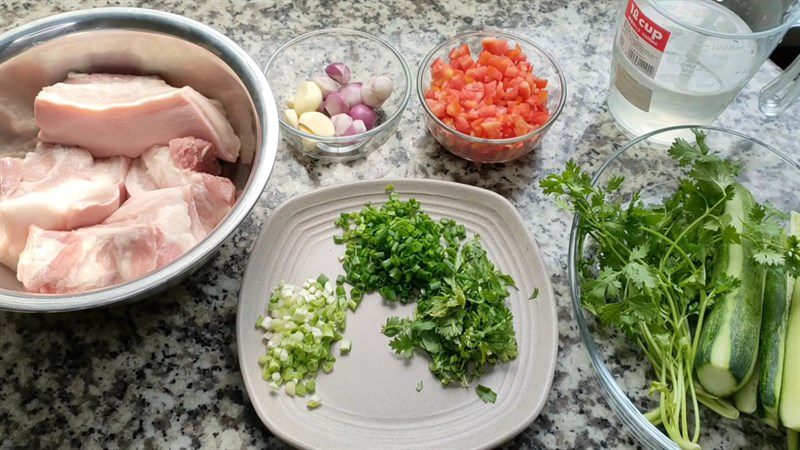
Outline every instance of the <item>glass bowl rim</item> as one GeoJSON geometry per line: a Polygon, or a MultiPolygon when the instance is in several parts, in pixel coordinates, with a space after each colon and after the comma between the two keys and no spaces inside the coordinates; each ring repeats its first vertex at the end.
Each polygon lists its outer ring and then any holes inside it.
{"type": "Polygon", "coordinates": [[[279,114],[279,122],[281,129],[295,135],[322,143],[331,144],[352,144],[354,140],[360,140],[372,137],[389,128],[389,125],[395,123],[403,114],[409,102],[413,88],[412,72],[406,61],[398,50],[385,40],[375,35],[354,29],[342,28],[324,28],[305,33],[290,40],[277,49],[265,64],[263,72],[269,84],[268,72],[278,58],[289,48],[312,37],[328,34],[344,34],[364,38],[378,44],[383,48],[389,51],[401,63],[406,89],[404,95],[395,111],[374,129],[356,135],[327,137],[310,134],[292,126],[286,122],[281,114],[279,114]]]}
{"type": "Polygon", "coordinates": [[[426,54],[417,70],[416,85],[417,94],[423,110],[436,123],[460,138],[474,143],[489,144],[511,144],[527,140],[548,130],[562,112],[566,102],[567,92],[567,84],[566,79],[560,66],[553,56],[541,46],[526,37],[512,33],[491,29],[485,29],[461,33],[442,42],[426,54]],[[495,139],[486,139],[465,134],[447,125],[433,114],[425,100],[423,85],[423,75],[433,58],[440,50],[458,43],[466,38],[481,35],[492,35],[523,43],[527,46],[532,47],[544,55],[546,60],[553,66],[561,88],[561,92],[555,109],[550,116],[547,122],[527,134],[513,138],[495,139]]]}
{"type": "MultiPolygon", "coordinates": [[[[568,251],[568,280],[573,310],[581,338],[593,367],[595,375],[602,387],[602,392],[610,407],[627,427],[628,431],[636,437],[638,442],[649,448],[656,449],[680,449],[675,443],[655,426],[651,424],[632,402],[616,381],[605,363],[586,321],[580,299],[580,285],[577,269],[577,262],[583,256],[578,254],[577,234],[580,217],[575,214],[571,227],[568,251]]],[[[592,186],[596,185],[607,168],[624,153],[641,142],[661,133],[687,129],[697,129],[733,135],[755,144],[773,153],[800,172],[800,164],[773,147],[759,140],[742,133],[722,127],[699,125],[684,125],[658,129],[629,141],[616,151],[600,166],[592,177],[592,186]]]]}

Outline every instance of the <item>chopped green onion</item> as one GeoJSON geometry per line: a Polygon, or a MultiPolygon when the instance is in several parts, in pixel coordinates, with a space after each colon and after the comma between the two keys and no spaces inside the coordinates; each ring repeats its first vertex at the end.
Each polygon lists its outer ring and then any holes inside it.
{"type": "Polygon", "coordinates": [[[317,395],[313,395],[308,401],[306,406],[310,409],[315,409],[321,405],[321,401],[319,397],[317,395]]]}
{"type": "Polygon", "coordinates": [[[290,381],[285,384],[284,389],[285,393],[290,396],[295,396],[296,390],[296,384],[294,381],[290,381]]]}
{"type": "Polygon", "coordinates": [[[316,384],[314,380],[310,379],[305,382],[306,393],[310,394],[314,394],[316,389],[316,384]]]}
{"type": "Polygon", "coordinates": [[[347,353],[351,350],[352,346],[352,342],[348,339],[343,339],[340,343],[339,349],[341,354],[342,353],[347,353]]]}
{"type": "Polygon", "coordinates": [[[320,369],[327,373],[332,372],[335,358],[332,354],[332,344],[342,339],[342,333],[345,328],[345,313],[350,304],[341,286],[335,287],[332,281],[323,274],[314,279],[309,279],[300,287],[281,282],[273,291],[269,301],[267,315],[258,318],[257,326],[265,330],[266,352],[258,361],[264,380],[269,382],[273,391],[278,391],[282,385],[287,395],[294,396],[302,396],[313,393],[316,388],[314,378],[320,369]]]}

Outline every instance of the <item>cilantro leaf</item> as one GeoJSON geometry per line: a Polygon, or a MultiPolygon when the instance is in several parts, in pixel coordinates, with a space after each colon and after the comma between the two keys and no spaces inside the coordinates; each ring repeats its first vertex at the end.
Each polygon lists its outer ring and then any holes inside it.
{"type": "Polygon", "coordinates": [[[414,348],[414,341],[406,334],[400,334],[390,341],[389,346],[398,354],[406,358],[410,358],[412,356],[414,348]]]}
{"type": "Polygon", "coordinates": [[[495,403],[497,396],[495,392],[491,389],[485,386],[479,384],[476,388],[476,392],[481,400],[482,400],[486,403],[495,403]]]}
{"type": "Polygon", "coordinates": [[[631,261],[623,267],[622,272],[628,280],[632,281],[637,287],[644,288],[642,287],[654,288],[657,282],[656,275],[656,271],[652,266],[633,261],[631,261]]]}

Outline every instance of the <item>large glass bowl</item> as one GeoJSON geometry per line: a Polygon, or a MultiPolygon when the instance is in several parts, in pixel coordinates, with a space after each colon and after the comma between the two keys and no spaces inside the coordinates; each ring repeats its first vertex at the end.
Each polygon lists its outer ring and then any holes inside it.
{"type": "Polygon", "coordinates": [[[417,71],[417,94],[423,110],[427,127],[436,140],[451,153],[471,161],[483,163],[499,163],[513,160],[528,154],[538,146],[546,133],[559,116],[565,104],[566,98],[566,80],[560,67],[552,55],[531,40],[515,34],[489,30],[470,32],[458,35],[440,44],[427,54],[417,71]],[[431,83],[431,65],[438,57],[447,60],[451,49],[466,43],[474,55],[482,48],[482,39],[486,37],[494,37],[507,40],[513,45],[518,43],[532,64],[536,77],[548,80],[547,90],[549,95],[547,103],[550,114],[549,120],[526,135],[505,139],[486,139],[468,135],[448,126],[432,112],[425,99],[425,94],[431,83]]]}
{"type": "Polygon", "coordinates": [[[325,67],[334,62],[343,62],[351,68],[352,73],[351,82],[363,82],[373,75],[386,75],[393,80],[393,93],[378,111],[379,123],[371,130],[354,136],[324,137],[306,133],[286,122],[280,113],[280,127],[283,136],[291,147],[313,158],[332,161],[346,161],[363,157],[380,147],[395,131],[410,99],[412,82],[410,69],[400,53],[392,46],[382,39],[370,34],[356,30],[331,28],[309,32],[291,40],[277,50],[265,66],[265,75],[272,88],[279,112],[285,110],[287,100],[293,99],[299,84],[325,74],[325,67]]]}
{"type": "MultiPolygon", "coordinates": [[[[707,140],[712,149],[720,151],[723,157],[732,157],[742,161],[744,169],[739,181],[751,191],[759,202],[769,202],[782,211],[800,210],[800,165],[780,151],[738,132],[714,127],[668,127],[649,133],[628,143],[603,164],[593,178],[593,184],[604,184],[611,175],[623,175],[626,179],[622,195],[640,189],[646,202],[658,201],[675,191],[678,176],[683,172],[667,153],[667,147],[660,143],[664,134],[698,128],[708,133],[707,140]]],[[[609,405],[643,446],[653,449],[679,449],[659,428],[652,425],[641,413],[658,406],[656,401],[648,396],[650,368],[643,355],[625,337],[602,325],[581,308],[580,282],[577,264],[584,251],[578,244],[577,227],[580,219],[577,215],[573,221],[569,246],[569,280],[574,312],[581,336],[609,405]]],[[[754,417],[743,414],[738,420],[727,420],[701,405],[702,429],[700,443],[704,449],[739,448],[784,448],[786,432],[773,429],[754,417]]]]}

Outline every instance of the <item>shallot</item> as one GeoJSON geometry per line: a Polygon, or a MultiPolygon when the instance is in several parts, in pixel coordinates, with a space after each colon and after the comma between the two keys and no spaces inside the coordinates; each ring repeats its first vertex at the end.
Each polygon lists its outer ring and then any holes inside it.
{"type": "Polygon", "coordinates": [[[331,64],[326,67],[325,71],[328,76],[339,83],[343,85],[349,83],[351,74],[350,68],[345,64],[340,62],[336,62],[331,64]]]}
{"type": "Polygon", "coordinates": [[[359,120],[363,122],[367,130],[371,129],[375,126],[377,119],[377,115],[373,109],[363,104],[359,104],[351,108],[348,114],[355,120],[359,120]]]}
{"type": "Polygon", "coordinates": [[[382,75],[373,77],[363,84],[360,91],[362,102],[366,105],[375,108],[379,108],[384,102],[391,95],[393,86],[392,80],[386,76],[382,75]]]}
{"type": "Polygon", "coordinates": [[[324,75],[320,76],[314,77],[313,81],[317,84],[321,91],[323,96],[323,98],[327,98],[328,95],[334,92],[338,92],[340,87],[336,81],[329,77],[324,75]]]}
{"type": "Polygon", "coordinates": [[[345,134],[352,125],[354,121],[347,113],[341,113],[343,114],[338,114],[331,117],[331,120],[333,123],[335,131],[335,136],[341,136],[345,134]]]}
{"type": "Polygon", "coordinates": [[[324,102],[324,109],[331,117],[340,114],[347,113],[350,108],[348,103],[340,92],[335,92],[328,95],[324,102]]]}
{"type": "Polygon", "coordinates": [[[363,121],[359,120],[354,120],[351,126],[345,131],[344,136],[357,135],[363,133],[367,131],[367,129],[363,121]]]}
{"type": "Polygon", "coordinates": [[[362,103],[361,95],[361,91],[362,83],[357,82],[344,85],[341,89],[340,92],[351,108],[362,103]]]}

